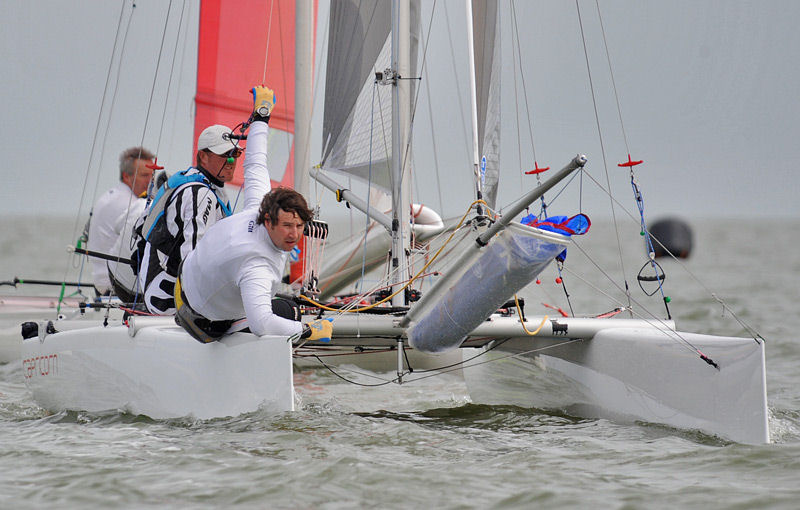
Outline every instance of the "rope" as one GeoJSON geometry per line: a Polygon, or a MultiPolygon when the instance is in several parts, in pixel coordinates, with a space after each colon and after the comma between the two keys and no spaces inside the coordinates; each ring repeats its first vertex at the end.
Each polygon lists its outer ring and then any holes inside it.
{"type": "Polygon", "coordinates": [[[266,45],[265,51],[264,64],[262,78],[262,83],[264,83],[266,79],[266,74],[268,57],[269,53],[269,47],[271,35],[272,12],[274,5],[274,0],[271,0],[270,5],[270,10],[268,18],[268,27],[266,45]]]}
{"type": "Polygon", "coordinates": [[[482,200],[474,200],[469,207],[451,234],[445,242],[437,251],[434,255],[423,267],[418,273],[408,280],[408,282],[399,289],[388,296],[368,306],[356,309],[335,309],[324,305],[304,295],[298,296],[302,299],[323,310],[340,312],[355,313],[366,311],[386,302],[407,288],[418,278],[422,275],[425,271],[438,257],[443,250],[452,239],[463,223],[469,213],[476,204],[481,203],[488,208],[488,205],[482,200]]]}
{"type": "Polygon", "coordinates": [[[538,334],[546,322],[549,318],[546,314],[542,321],[537,329],[533,331],[528,330],[525,323],[525,319],[521,308],[518,299],[517,294],[515,294],[514,297],[515,304],[520,321],[522,327],[526,334],[530,336],[534,336],[538,334]]]}

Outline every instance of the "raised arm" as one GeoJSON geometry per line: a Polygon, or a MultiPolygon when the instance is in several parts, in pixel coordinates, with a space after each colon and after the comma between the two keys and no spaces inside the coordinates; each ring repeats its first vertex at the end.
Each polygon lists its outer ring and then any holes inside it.
{"type": "Polygon", "coordinates": [[[264,195],[271,190],[270,178],[267,163],[267,140],[269,128],[265,122],[253,122],[249,129],[244,162],[244,209],[258,208],[264,195]]]}
{"type": "Polygon", "coordinates": [[[270,178],[267,163],[268,124],[271,112],[275,102],[275,97],[273,91],[265,87],[254,87],[252,90],[254,102],[254,108],[251,125],[249,129],[244,164],[244,209],[258,208],[264,195],[271,190],[270,178]]]}

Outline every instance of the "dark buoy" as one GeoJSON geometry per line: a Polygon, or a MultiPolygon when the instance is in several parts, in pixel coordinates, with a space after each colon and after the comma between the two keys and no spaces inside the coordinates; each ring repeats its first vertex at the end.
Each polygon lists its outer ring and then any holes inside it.
{"type": "Polygon", "coordinates": [[[668,218],[657,221],[650,226],[649,232],[654,252],[656,257],[669,256],[670,253],[679,258],[688,258],[691,252],[693,241],[693,235],[691,229],[687,223],[679,219],[673,218],[668,218]]]}

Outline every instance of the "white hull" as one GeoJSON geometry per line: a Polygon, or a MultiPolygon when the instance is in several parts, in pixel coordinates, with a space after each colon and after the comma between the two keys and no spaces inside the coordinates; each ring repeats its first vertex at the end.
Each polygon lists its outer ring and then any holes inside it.
{"type": "Polygon", "coordinates": [[[193,339],[179,327],[163,325],[163,321],[155,320],[150,327],[138,327],[136,331],[125,326],[99,326],[77,329],[25,340],[22,344],[23,370],[26,385],[39,405],[51,411],[82,410],[91,412],[120,411],[146,415],[156,419],[192,416],[201,419],[230,416],[254,411],[263,406],[273,411],[288,411],[294,408],[291,355],[291,345],[282,337],[257,337],[251,334],[237,333],[219,342],[204,345],[193,339]]]}
{"type": "MultiPolygon", "coordinates": [[[[757,444],[769,442],[764,344],[749,339],[680,333],[682,337],[720,365],[719,370],[707,364],[694,352],[670,334],[651,328],[599,330],[591,340],[580,340],[570,343],[566,337],[519,337],[510,339],[467,365],[494,359],[463,370],[471,398],[477,403],[506,404],[545,409],[557,409],[574,415],[656,423],[686,429],[694,429],[742,443],[757,444]]],[[[464,349],[465,360],[474,356],[482,349],[464,349]]]]}
{"type": "MultiPolygon", "coordinates": [[[[50,296],[1,296],[0,301],[0,363],[6,363],[19,360],[22,345],[21,324],[28,321],[57,320],[58,299],[50,296]]],[[[67,298],[62,302],[61,313],[62,317],[76,318],[81,316],[79,306],[81,300],[74,298],[67,298]]],[[[99,313],[91,311],[87,315],[98,317],[99,313]]]]}
{"type": "MultiPolygon", "coordinates": [[[[481,345],[429,356],[414,350],[407,351],[413,369],[439,368],[484,353],[464,365],[463,374],[472,400],[477,403],[508,404],[545,409],[557,409],[577,416],[605,417],[621,421],[636,420],[701,431],[745,444],[769,442],[764,345],[751,339],[675,333],[671,320],[654,326],[642,320],[561,318],[545,321],[537,336],[521,336],[521,325],[515,317],[491,317],[472,332],[465,345],[481,345]],[[719,365],[719,370],[705,363],[684,341],[691,343],[719,365]]],[[[202,419],[235,415],[256,410],[263,405],[278,411],[293,410],[292,349],[286,339],[239,333],[207,346],[194,341],[169,318],[135,317],[125,326],[89,326],[93,321],[68,320],[55,323],[59,333],[23,341],[23,368],[25,380],[38,404],[52,411],[70,409],[94,412],[120,410],[162,419],[192,415],[202,419]]],[[[404,336],[396,318],[381,316],[341,317],[334,324],[334,342],[306,345],[336,356],[322,357],[328,365],[350,364],[377,372],[395,372],[397,364],[396,338],[404,336]],[[363,349],[386,352],[357,353],[363,349]]],[[[319,367],[315,358],[294,358],[298,367],[319,367]]],[[[538,327],[543,318],[528,319],[529,330],[538,327]]]]}

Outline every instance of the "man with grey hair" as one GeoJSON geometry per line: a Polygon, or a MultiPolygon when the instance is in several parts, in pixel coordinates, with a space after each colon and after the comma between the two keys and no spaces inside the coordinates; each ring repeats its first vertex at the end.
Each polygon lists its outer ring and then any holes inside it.
{"type": "MultiPolygon", "coordinates": [[[[119,255],[111,252],[114,245],[119,246],[118,241],[122,235],[130,235],[132,226],[142,213],[145,206],[145,196],[154,171],[154,155],[143,147],[133,147],[123,151],[120,157],[120,182],[103,194],[95,203],[90,214],[87,246],[90,250],[111,255],[119,255]]],[[[108,273],[107,263],[104,259],[93,257],[91,260],[94,285],[99,295],[107,294],[113,289],[108,273]]],[[[128,253],[123,253],[122,258],[128,257],[128,253]]]]}

